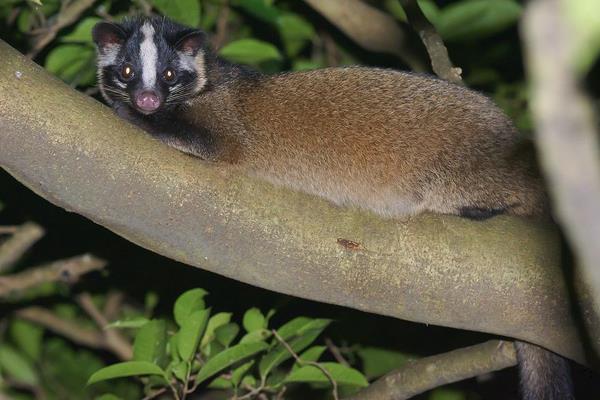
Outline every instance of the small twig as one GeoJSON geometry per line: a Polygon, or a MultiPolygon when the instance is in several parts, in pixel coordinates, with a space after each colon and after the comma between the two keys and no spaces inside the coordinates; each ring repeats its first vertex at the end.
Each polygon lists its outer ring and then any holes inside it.
{"type": "Polygon", "coordinates": [[[282,386],[281,390],[277,393],[276,400],[282,400],[285,398],[283,397],[287,389],[287,387],[286,386],[282,386]]]}
{"type": "Polygon", "coordinates": [[[12,234],[16,233],[19,228],[19,226],[0,226],[0,235],[11,234],[12,234]]]}
{"type": "Polygon", "coordinates": [[[57,334],[61,335],[78,344],[95,349],[104,349],[109,350],[101,333],[93,330],[82,328],[77,323],[62,319],[50,311],[42,307],[32,306],[15,311],[17,316],[42,326],[57,334]]]}
{"type": "Polygon", "coordinates": [[[300,365],[305,366],[313,366],[321,371],[327,378],[331,382],[332,386],[332,393],[334,400],[339,400],[338,389],[337,382],[333,378],[329,371],[317,362],[310,362],[302,360],[294,351],[286,341],[273,329],[272,332],[274,336],[284,347],[300,365]]]}
{"type": "Polygon", "coordinates": [[[148,1],[144,0],[136,0],[133,2],[137,3],[142,12],[145,16],[150,16],[152,13],[152,7],[150,3],[148,1]]]}
{"type": "Polygon", "coordinates": [[[319,35],[322,39],[324,49],[325,53],[325,57],[327,64],[327,66],[334,67],[338,66],[340,63],[340,53],[334,40],[327,30],[323,30],[319,35]]]}
{"type": "Polygon", "coordinates": [[[484,343],[456,350],[442,354],[411,361],[401,368],[386,375],[374,382],[370,386],[345,400],[402,400],[411,398],[418,394],[437,387],[516,365],[516,353],[513,343],[499,340],[493,340],[484,343]]]}
{"type": "Polygon", "coordinates": [[[163,388],[156,390],[156,391],[149,394],[142,399],[143,400],[151,400],[159,396],[167,391],[168,389],[167,387],[163,387],[163,388]]]}
{"type": "Polygon", "coordinates": [[[38,267],[31,268],[19,273],[0,277],[0,298],[14,296],[19,293],[37,286],[43,283],[60,281],[68,283],[74,283],[83,275],[93,271],[103,269],[106,265],[106,261],[87,254],[80,256],[52,262],[38,267]]]}
{"type": "Polygon", "coordinates": [[[18,262],[27,251],[30,248],[46,233],[42,227],[32,222],[28,222],[16,228],[17,229],[10,238],[3,242],[0,246],[0,273],[8,270],[18,262]]]}
{"type": "Polygon", "coordinates": [[[103,309],[101,313],[105,316],[106,320],[111,321],[116,320],[120,312],[124,297],[123,293],[119,291],[110,291],[107,295],[106,301],[103,309]]]}
{"type": "Polygon", "coordinates": [[[123,360],[127,360],[131,359],[133,355],[132,346],[117,330],[111,329],[105,329],[109,322],[96,306],[89,294],[85,292],[77,296],[77,302],[82,308],[94,321],[102,330],[107,346],[123,360]]]}
{"type": "Polygon", "coordinates": [[[100,6],[96,8],[96,15],[107,21],[112,22],[115,20],[113,16],[109,14],[105,6],[104,5],[100,5],[100,6]]]}
{"type": "MultiPolygon", "coordinates": [[[[25,390],[31,392],[34,396],[36,400],[46,400],[47,396],[43,388],[39,385],[34,385],[22,382],[15,379],[8,378],[4,378],[3,382],[6,386],[21,390],[25,390]]],[[[0,392],[0,400],[12,400],[12,397],[4,397],[0,392]]]]}
{"type": "Polygon", "coordinates": [[[334,358],[337,362],[346,366],[351,366],[348,362],[343,356],[340,350],[330,338],[325,338],[325,343],[328,349],[333,356],[334,358]]]}
{"type": "Polygon", "coordinates": [[[233,398],[236,400],[240,400],[251,399],[255,396],[261,393],[265,386],[265,380],[263,379],[262,378],[261,383],[258,387],[254,388],[250,387],[246,387],[246,389],[250,391],[249,392],[243,395],[238,397],[237,395],[233,398]]]}
{"type": "Polygon", "coordinates": [[[186,400],[188,394],[192,392],[189,387],[192,366],[190,361],[187,361],[187,371],[185,380],[183,383],[182,393],[181,400],[186,400]]]}
{"type": "Polygon", "coordinates": [[[462,84],[461,69],[454,67],[449,57],[447,49],[444,44],[441,37],[437,32],[435,28],[427,19],[416,0],[402,0],[401,3],[407,15],[408,22],[419,35],[430,57],[433,71],[441,78],[454,83],[462,84]]]}
{"type": "Polygon", "coordinates": [[[90,7],[91,7],[96,0],[73,0],[65,6],[61,8],[58,15],[53,24],[47,27],[44,32],[36,39],[32,48],[26,56],[30,58],[33,58],[55,38],[59,31],[77,21],[81,15],[90,7]]]}
{"type": "Polygon", "coordinates": [[[216,30],[215,34],[212,38],[212,45],[215,50],[217,50],[227,41],[229,20],[230,9],[227,1],[224,1],[219,11],[216,24],[216,30]]]}

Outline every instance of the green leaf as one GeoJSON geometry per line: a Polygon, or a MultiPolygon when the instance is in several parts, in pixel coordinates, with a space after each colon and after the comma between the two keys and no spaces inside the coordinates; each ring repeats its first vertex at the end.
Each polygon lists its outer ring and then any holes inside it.
{"type": "MultiPolygon", "coordinates": [[[[430,22],[435,25],[439,14],[439,9],[433,0],[418,0],[419,7],[420,7],[423,13],[430,22]]],[[[406,23],[408,22],[406,14],[399,0],[384,0],[384,6],[390,14],[400,21],[406,23]]]]}
{"type": "Polygon", "coordinates": [[[211,382],[207,385],[208,388],[213,389],[221,389],[219,390],[229,389],[233,388],[231,381],[220,376],[218,377],[217,377],[211,382]]]}
{"type": "Polygon", "coordinates": [[[144,308],[145,312],[147,315],[151,315],[159,301],[159,297],[157,293],[152,291],[150,291],[145,295],[144,304],[144,308]]]}
{"type": "Polygon", "coordinates": [[[248,362],[243,364],[234,370],[231,375],[231,382],[235,387],[239,386],[240,383],[246,374],[255,363],[255,360],[251,360],[248,362]]]}
{"type": "Polygon", "coordinates": [[[211,358],[200,370],[196,378],[196,383],[200,383],[238,362],[244,359],[262,351],[268,348],[268,344],[264,342],[254,342],[256,343],[239,344],[225,350],[211,358]]]}
{"type": "Polygon", "coordinates": [[[186,361],[181,361],[172,368],[172,372],[180,381],[184,382],[187,377],[188,371],[188,362],[186,361]]]}
{"type": "Polygon", "coordinates": [[[293,336],[298,334],[298,332],[313,321],[313,319],[306,317],[297,317],[286,323],[280,327],[277,331],[280,336],[283,340],[287,340],[293,336]]]}
{"type": "MultiPolygon", "coordinates": [[[[261,377],[265,377],[276,367],[285,361],[292,357],[292,356],[286,347],[280,343],[269,351],[261,360],[259,366],[259,372],[261,377]]],[[[316,340],[326,326],[327,325],[307,330],[301,330],[302,334],[292,340],[286,341],[290,348],[296,353],[300,352],[306,348],[316,340]]],[[[313,326],[317,326],[315,323],[313,326]]]]}
{"type": "Polygon", "coordinates": [[[253,65],[257,65],[267,61],[280,60],[282,57],[278,49],[270,43],[254,39],[242,39],[233,41],[224,46],[220,51],[221,56],[233,62],[253,65]]]}
{"type": "Polygon", "coordinates": [[[17,27],[20,32],[25,33],[29,32],[32,28],[34,23],[34,15],[30,9],[23,9],[19,14],[17,21],[17,27]]]}
{"type": "Polygon", "coordinates": [[[240,329],[238,325],[234,323],[229,323],[217,328],[215,331],[215,335],[219,343],[220,343],[225,347],[229,347],[229,346],[238,334],[240,329]]]}
{"type": "Polygon", "coordinates": [[[264,329],[259,329],[261,330],[254,331],[244,335],[240,341],[240,343],[247,343],[263,341],[269,338],[272,334],[272,332],[268,330],[264,329]]]}
{"type": "Polygon", "coordinates": [[[427,400],[466,400],[467,396],[462,392],[457,390],[442,388],[437,388],[432,391],[429,396],[427,400]]]}
{"type": "Polygon", "coordinates": [[[64,42],[75,43],[93,43],[91,34],[93,26],[98,22],[101,21],[101,18],[93,17],[89,17],[80,21],[72,32],[71,32],[60,39],[64,42]]]}
{"type": "Polygon", "coordinates": [[[38,377],[36,372],[30,362],[14,348],[6,344],[0,344],[0,369],[17,381],[29,385],[37,385],[38,381],[38,377]]]}
{"type": "Polygon", "coordinates": [[[56,75],[67,83],[71,84],[84,86],[93,84],[95,80],[96,69],[95,62],[95,50],[89,45],[67,44],[58,46],[50,51],[45,61],[45,68],[56,75]]]}
{"type": "Polygon", "coordinates": [[[201,338],[205,331],[210,313],[210,309],[206,309],[204,310],[196,311],[191,314],[186,321],[184,321],[178,334],[178,350],[181,357],[184,361],[188,361],[192,359],[196,352],[201,338]]]}
{"type": "Polygon", "coordinates": [[[147,324],[150,320],[144,317],[133,317],[126,319],[113,321],[105,327],[106,329],[115,328],[139,328],[147,324]]]}
{"type": "Polygon", "coordinates": [[[317,60],[305,59],[302,58],[293,60],[292,69],[294,71],[301,71],[312,70],[322,68],[325,66],[323,60],[317,60]]]}
{"type": "Polygon", "coordinates": [[[43,335],[44,331],[41,327],[30,322],[20,319],[14,319],[10,326],[10,335],[12,340],[22,352],[28,356],[31,360],[35,361],[39,360],[41,352],[43,335]]]}
{"type": "MultiPolygon", "coordinates": [[[[338,363],[321,363],[320,365],[327,370],[333,379],[338,385],[343,386],[365,387],[368,386],[368,380],[357,370],[338,363]]],[[[325,383],[329,383],[330,381],[328,377],[318,368],[312,365],[306,365],[290,373],[284,382],[325,383]]]]}
{"type": "Polygon", "coordinates": [[[358,350],[358,356],[361,358],[363,367],[362,370],[369,380],[371,379],[379,377],[395,369],[399,368],[407,362],[411,357],[403,353],[385,349],[373,347],[366,347],[358,350]]]}
{"type": "Polygon", "coordinates": [[[243,9],[249,14],[256,18],[268,23],[274,24],[277,20],[279,13],[278,9],[269,5],[263,0],[235,0],[232,4],[243,9]]]}
{"type": "Polygon", "coordinates": [[[60,383],[60,392],[48,392],[49,399],[73,399],[87,399],[96,394],[107,393],[112,393],[126,399],[138,399],[142,397],[138,383],[130,379],[124,379],[116,381],[107,381],[98,383],[92,389],[86,388],[86,383],[92,374],[105,366],[103,361],[93,353],[81,347],[77,347],[57,337],[51,336],[44,340],[43,353],[41,368],[44,376],[44,383],[51,383],[43,386],[50,390],[60,383]]]}
{"type": "MultiPolygon", "coordinates": [[[[299,355],[299,358],[304,362],[316,362],[321,356],[326,349],[326,346],[313,346],[299,355]]],[[[293,371],[303,366],[297,362],[292,366],[292,371],[293,371]]]]}
{"type": "Polygon", "coordinates": [[[152,363],[145,361],[129,361],[127,362],[117,363],[101,369],[92,374],[88,380],[87,384],[89,385],[100,381],[130,376],[151,375],[160,375],[167,381],[166,373],[158,366],[152,363]]]}
{"type": "Polygon", "coordinates": [[[243,319],[243,325],[246,331],[250,333],[256,331],[266,328],[266,321],[264,316],[261,311],[257,308],[251,308],[245,312],[243,319]]]}
{"type": "Polygon", "coordinates": [[[170,354],[172,363],[173,362],[177,362],[181,361],[178,350],[179,335],[179,331],[170,337],[168,341],[168,353],[170,354]]]}
{"type": "Polygon", "coordinates": [[[287,340],[294,336],[301,335],[310,330],[316,329],[321,331],[327,327],[331,323],[331,319],[315,319],[304,317],[297,317],[282,326],[277,330],[279,335],[283,340],[287,340]]]}
{"type": "Polygon", "coordinates": [[[205,355],[205,359],[207,360],[226,349],[226,347],[222,345],[219,341],[214,341],[210,343],[203,349],[203,355],[205,355]]]}
{"type": "Polygon", "coordinates": [[[140,361],[147,361],[162,367],[166,366],[167,360],[166,348],[167,342],[167,328],[166,321],[162,320],[151,320],[141,327],[135,337],[133,348],[133,360],[140,361]]]}
{"type": "Polygon", "coordinates": [[[209,319],[206,329],[205,333],[201,341],[201,347],[203,347],[215,339],[215,331],[216,329],[229,323],[231,319],[232,314],[230,313],[221,312],[214,315],[209,319]]]}
{"type": "Polygon", "coordinates": [[[313,39],[316,35],[314,28],[309,22],[300,16],[295,14],[285,14],[277,19],[277,24],[286,52],[289,57],[295,57],[309,41],[313,39]]]}
{"type": "Polygon", "coordinates": [[[199,0],[151,0],[151,3],[164,15],[180,23],[193,27],[198,27],[200,22],[201,15],[200,4],[199,0]]]}
{"type": "Polygon", "coordinates": [[[174,307],[174,319],[180,327],[184,323],[191,313],[201,310],[205,308],[205,303],[203,299],[208,293],[208,292],[200,288],[196,288],[187,291],[180,295],[176,301],[174,307]]]}
{"type": "Polygon", "coordinates": [[[518,20],[522,11],[522,6],[514,0],[464,0],[452,4],[442,9],[437,19],[436,28],[444,39],[450,41],[481,38],[501,31],[515,24],[518,20]]]}
{"type": "Polygon", "coordinates": [[[113,394],[107,393],[108,394],[104,394],[95,398],[95,400],[122,400],[121,398],[113,394]]]}

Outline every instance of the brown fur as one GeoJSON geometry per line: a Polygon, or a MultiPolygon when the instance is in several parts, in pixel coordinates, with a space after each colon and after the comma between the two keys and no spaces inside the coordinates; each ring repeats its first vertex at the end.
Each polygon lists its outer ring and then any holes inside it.
{"type": "Polygon", "coordinates": [[[521,215],[540,215],[545,209],[545,197],[530,155],[521,154],[517,132],[510,120],[488,98],[468,89],[429,77],[387,70],[354,67],[320,70],[230,81],[198,95],[180,116],[192,124],[207,128],[220,145],[212,160],[229,161],[268,181],[327,198],[337,204],[361,207],[389,217],[400,217],[426,211],[459,215],[464,208],[494,210],[521,215]]]}

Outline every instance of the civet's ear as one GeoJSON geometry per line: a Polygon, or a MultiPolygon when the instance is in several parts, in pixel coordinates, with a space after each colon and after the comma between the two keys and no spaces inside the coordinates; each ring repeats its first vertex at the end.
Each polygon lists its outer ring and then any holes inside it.
{"type": "Polygon", "coordinates": [[[94,27],[92,31],[92,38],[102,53],[108,46],[119,45],[123,44],[126,38],[126,34],[120,25],[108,22],[98,22],[94,27]]]}
{"type": "Polygon", "coordinates": [[[184,34],[177,42],[175,46],[177,50],[187,54],[195,56],[201,48],[205,45],[207,38],[205,33],[199,30],[195,30],[184,34]]]}

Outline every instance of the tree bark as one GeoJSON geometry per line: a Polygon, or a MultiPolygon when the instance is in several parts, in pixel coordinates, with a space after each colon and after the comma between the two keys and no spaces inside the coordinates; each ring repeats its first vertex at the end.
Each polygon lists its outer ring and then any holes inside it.
{"type": "Polygon", "coordinates": [[[374,382],[368,387],[355,395],[343,400],[402,400],[409,399],[419,394],[437,387],[503,369],[517,364],[516,352],[514,346],[511,342],[492,340],[484,343],[455,350],[445,353],[411,361],[399,369],[391,372],[374,382]]]}
{"type": "Polygon", "coordinates": [[[424,215],[404,221],[382,219],[365,212],[340,208],[320,199],[281,188],[244,176],[231,167],[206,163],[173,150],[116,117],[111,110],[62,83],[0,41],[0,165],[28,187],[55,204],[82,215],[140,245],[173,259],[260,287],[300,297],[419,322],[498,334],[536,343],[572,359],[585,362],[580,338],[571,314],[565,282],[560,267],[560,246],[558,236],[553,226],[503,215],[481,223],[450,216],[424,215]]]}

